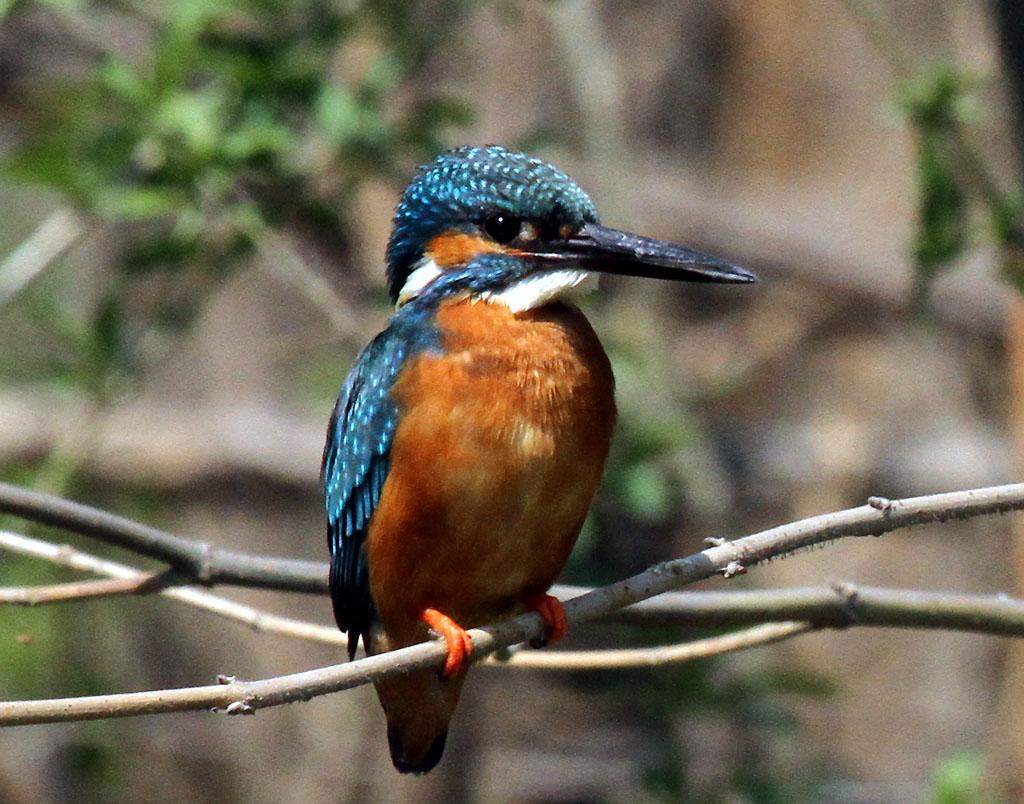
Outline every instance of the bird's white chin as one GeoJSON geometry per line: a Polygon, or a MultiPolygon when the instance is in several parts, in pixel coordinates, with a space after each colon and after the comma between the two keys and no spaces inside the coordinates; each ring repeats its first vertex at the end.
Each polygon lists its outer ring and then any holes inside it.
{"type": "Polygon", "coordinates": [[[482,300],[503,304],[515,313],[524,312],[544,305],[553,301],[595,289],[597,285],[597,276],[581,270],[563,269],[529,276],[501,290],[489,291],[479,294],[482,300]]]}

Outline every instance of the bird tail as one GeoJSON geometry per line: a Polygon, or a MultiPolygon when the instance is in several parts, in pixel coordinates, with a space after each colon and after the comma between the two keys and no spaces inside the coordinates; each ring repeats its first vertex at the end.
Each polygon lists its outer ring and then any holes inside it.
{"type": "Polygon", "coordinates": [[[376,682],[375,687],[386,716],[388,742],[394,767],[401,773],[423,774],[434,768],[443,756],[449,723],[458,700],[465,674],[465,669],[450,679],[443,679],[437,671],[425,670],[376,682]]]}

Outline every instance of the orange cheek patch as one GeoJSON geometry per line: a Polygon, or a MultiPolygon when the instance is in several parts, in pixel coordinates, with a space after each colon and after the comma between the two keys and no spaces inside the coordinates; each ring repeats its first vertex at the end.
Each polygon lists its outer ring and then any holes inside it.
{"type": "Polygon", "coordinates": [[[466,264],[479,254],[491,252],[507,253],[526,256],[526,252],[508,248],[482,236],[459,231],[448,231],[434,237],[426,246],[425,255],[441,268],[446,269],[466,264]]]}

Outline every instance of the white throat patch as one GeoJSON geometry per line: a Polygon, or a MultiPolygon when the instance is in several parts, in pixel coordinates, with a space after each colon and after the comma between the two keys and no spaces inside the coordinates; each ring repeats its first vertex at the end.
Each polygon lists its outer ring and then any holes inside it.
{"type": "Polygon", "coordinates": [[[484,292],[479,295],[482,299],[503,304],[515,313],[524,312],[541,306],[554,300],[596,288],[597,276],[581,270],[565,269],[530,276],[502,290],[484,292]]]}

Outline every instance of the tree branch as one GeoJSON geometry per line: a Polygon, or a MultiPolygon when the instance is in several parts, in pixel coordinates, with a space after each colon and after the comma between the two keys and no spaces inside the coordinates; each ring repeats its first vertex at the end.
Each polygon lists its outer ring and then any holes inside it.
{"type": "MultiPolygon", "coordinates": [[[[856,625],[869,626],[944,629],[1008,636],[1024,636],[1024,600],[1001,595],[970,595],[862,586],[838,579],[825,586],[765,590],[684,592],[670,591],[611,613],[605,620],[630,624],[706,628],[790,621],[806,622],[816,628],[842,628],[856,625]]],[[[113,580],[83,581],[35,587],[0,587],[0,604],[42,605],[120,594],[162,594],[234,620],[256,630],[331,644],[345,644],[346,638],[334,627],[280,616],[184,585],[188,580],[175,573],[149,573],[63,545],[57,545],[22,535],[0,531],[0,548],[56,563],[73,569],[111,576],[113,580]]],[[[554,588],[560,598],[566,600],[594,591],[587,587],[564,585],[554,588]]],[[[564,652],[548,650],[544,655],[551,658],[564,652]]]]}
{"type": "MultiPolygon", "coordinates": [[[[319,594],[327,592],[327,563],[253,555],[216,548],[209,543],[186,539],[79,503],[5,483],[0,483],[0,511],[88,536],[167,562],[170,566],[205,586],[220,583],[319,594]]],[[[919,524],[969,518],[1024,509],[1024,484],[1008,485],[893,500],[873,496],[868,505],[805,519],[766,530],[740,541],[723,543],[722,550],[743,543],[742,551],[734,553],[732,572],[739,572],[765,559],[764,549],[779,540],[788,545],[779,556],[846,536],[878,535],[919,524]]],[[[661,572],[687,575],[696,568],[679,563],[687,558],[659,565],[661,572]]]]}
{"type": "MultiPolygon", "coordinates": [[[[730,542],[715,545],[689,557],[664,562],[630,578],[589,592],[565,603],[567,619],[570,625],[592,620],[642,600],[720,573],[729,577],[763,561],[845,536],[875,535],[916,524],[1004,512],[1024,507],[1024,484],[892,501],[873,497],[869,505],[788,524],[730,542]]],[[[8,725],[117,717],[212,707],[230,714],[254,713],[257,709],[310,698],[420,669],[440,668],[446,655],[443,640],[436,640],[380,655],[306,672],[252,682],[225,679],[226,683],[194,688],[52,700],[0,703],[0,725],[8,725]]],[[[472,660],[478,661],[503,647],[542,637],[544,625],[539,614],[531,613],[486,628],[470,630],[474,645],[472,660]]]]}
{"type": "Polygon", "coordinates": [[[780,622],[758,625],[727,634],[674,645],[611,650],[556,651],[514,650],[506,657],[491,655],[485,664],[489,666],[509,666],[526,669],[563,670],[571,671],[632,669],[681,663],[775,643],[818,629],[815,625],[805,622],[780,622]]]}
{"type": "Polygon", "coordinates": [[[811,630],[848,628],[853,626],[943,629],[992,635],[1024,637],[1024,600],[1000,595],[983,596],[867,587],[836,581],[827,587],[736,592],[696,592],[664,595],[619,612],[608,619],[624,619],[631,611],[644,613],[662,624],[709,627],[757,622],[761,624],[730,634],[676,645],[615,650],[575,651],[514,651],[504,660],[492,657],[491,662],[526,668],[579,670],[586,669],[616,669],[681,662],[776,642],[811,630]]]}
{"type": "Polygon", "coordinates": [[[846,581],[834,581],[826,586],[750,591],[668,593],[617,612],[609,617],[610,621],[653,625],[704,627],[719,627],[796,620],[809,622],[817,627],[840,628],[860,625],[869,626],[945,629],[1008,636],[1024,636],[1024,600],[1003,595],[972,595],[862,586],[846,581]]]}
{"type": "MultiPolygon", "coordinates": [[[[0,531],[0,548],[41,559],[77,570],[112,576],[121,579],[131,587],[127,590],[134,594],[155,592],[243,624],[257,631],[340,645],[347,644],[347,637],[335,627],[330,627],[278,615],[219,596],[194,586],[172,585],[186,580],[176,573],[151,574],[107,559],[102,559],[65,545],[56,545],[19,534],[0,531]],[[160,583],[151,583],[158,578],[160,583]]],[[[35,602],[67,602],[70,597],[59,600],[44,599],[35,602]]]]}
{"type": "MultiPolygon", "coordinates": [[[[577,651],[514,651],[503,657],[491,657],[488,664],[530,669],[611,669],[680,662],[770,643],[814,629],[862,626],[943,629],[1008,636],[1024,636],[1024,601],[1004,596],[963,595],[859,586],[842,580],[823,587],[727,592],[668,592],[612,613],[605,620],[635,624],[698,628],[774,623],[786,626],[778,630],[756,627],[728,635],[674,645],[621,650],[577,651]]],[[[334,627],[280,616],[190,587],[172,585],[183,580],[174,574],[156,575],[79,551],[0,530],[0,547],[81,570],[114,575],[116,580],[81,582],[26,588],[0,588],[0,603],[35,605],[62,602],[103,595],[159,593],[241,623],[257,631],[337,645],[348,639],[334,627]]],[[[586,587],[560,586],[563,600],[593,591],[586,587]]]]}
{"type": "Polygon", "coordinates": [[[94,598],[139,593],[158,576],[152,574],[144,574],[137,578],[111,578],[46,585],[22,587],[0,587],[0,604],[9,604],[35,606],[42,604],[76,601],[94,598]]]}
{"type": "Polygon", "coordinates": [[[84,505],[41,492],[0,482],[0,511],[33,521],[54,526],[134,551],[139,554],[160,560],[199,583],[206,585],[221,583],[320,594],[327,592],[327,569],[325,563],[261,556],[220,549],[207,542],[191,540],[84,505]]]}

